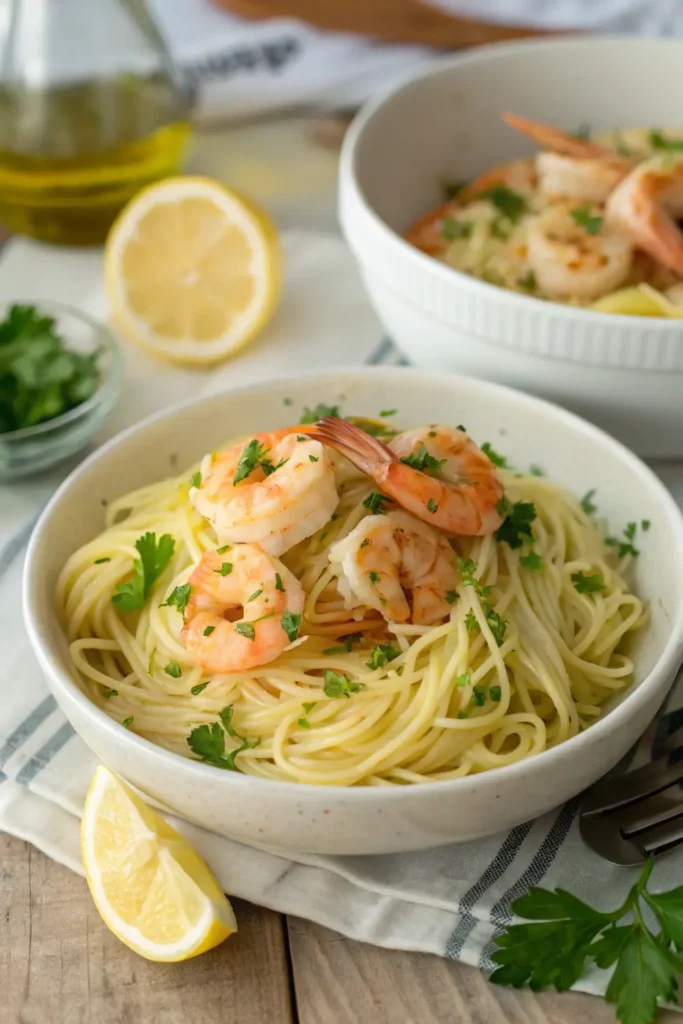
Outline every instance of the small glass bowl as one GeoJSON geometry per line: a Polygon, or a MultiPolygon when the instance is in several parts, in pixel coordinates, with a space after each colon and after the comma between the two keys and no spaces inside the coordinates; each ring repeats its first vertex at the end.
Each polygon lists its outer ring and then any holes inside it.
{"type": "MultiPolygon", "coordinates": [[[[86,401],[59,416],[31,427],[0,434],[0,481],[8,482],[53,466],[85,448],[111,411],[120,392],[123,376],[123,360],[117,344],[109,330],[102,324],[70,306],[49,300],[15,300],[21,304],[34,305],[40,313],[55,317],[57,332],[63,337],[67,348],[86,355],[99,350],[98,368],[100,375],[96,390],[86,401]]],[[[12,303],[0,303],[0,318],[4,319],[12,303]]]]}

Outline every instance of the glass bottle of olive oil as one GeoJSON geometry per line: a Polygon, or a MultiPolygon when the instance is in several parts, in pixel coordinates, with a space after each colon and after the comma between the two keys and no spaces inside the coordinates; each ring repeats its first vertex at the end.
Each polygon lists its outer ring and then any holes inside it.
{"type": "Polygon", "coordinates": [[[0,222],[15,232],[50,242],[75,245],[101,243],[118,211],[141,187],[179,170],[190,135],[188,98],[177,79],[168,54],[142,0],[5,0],[0,27],[5,29],[0,51],[0,222]]]}

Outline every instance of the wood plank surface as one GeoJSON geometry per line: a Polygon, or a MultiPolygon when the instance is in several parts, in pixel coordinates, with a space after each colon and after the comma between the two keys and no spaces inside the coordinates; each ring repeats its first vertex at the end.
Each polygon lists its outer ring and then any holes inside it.
{"type": "Polygon", "coordinates": [[[178,965],[149,963],[122,945],[102,922],[92,902],[84,880],[21,841],[0,834],[0,1023],[5,1024],[232,1024],[292,1024],[291,992],[281,915],[234,901],[240,931],[212,952],[178,965]]]}
{"type": "MultiPolygon", "coordinates": [[[[295,918],[288,918],[288,930],[295,986],[299,1024],[464,1024],[615,1024],[613,1008],[600,999],[577,993],[541,993],[537,995],[528,990],[515,990],[489,984],[480,970],[436,957],[381,949],[346,939],[327,929],[295,918]]],[[[675,1024],[682,1019],[676,1012],[661,1013],[658,1024],[675,1024]]]]}

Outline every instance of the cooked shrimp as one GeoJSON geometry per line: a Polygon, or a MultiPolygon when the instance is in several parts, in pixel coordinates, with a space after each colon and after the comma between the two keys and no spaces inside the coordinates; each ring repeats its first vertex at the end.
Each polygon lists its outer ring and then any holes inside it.
{"type": "Polygon", "coordinates": [[[683,233],[677,223],[677,218],[683,217],[683,157],[675,158],[668,154],[644,162],[634,169],[611,194],[606,207],[606,223],[625,233],[635,245],[673,271],[683,274],[683,233]]]}
{"type": "Polygon", "coordinates": [[[401,511],[392,511],[387,514],[366,516],[345,538],[334,545],[329,554],[330,562],[339,564],[343,575],[340,579],[340,590],[349,589],[352,604],[358,603],[376,609],[389,621],[431,624],[445,619],[456,596],[455,588],[458,581],[454,563],[454,553],[445,537],[409,513],[401,511]]]}
{"type": "Polygon", "coordinates": [[[223,552],[206,552],[190,576],[190,596],[186,609],[182,640],[188,652],[207,672],[224,673],[244,671],[269,663],[279,656],[291,641],[281,619],[286,612],[301,615],[304,604],[304,592],[299,582],[279,560],[266,553],[256,544],[238,544],[223,552]],[[241,610],[242,618],[235,618],[241,610]]]}
{"type": "MultiPolygon", "coordinates": [[[[206,456],[201,466],[200,485],[190,491],[190,499],[197,511],[211,522],[220,541],[233,543],[250,542],[257,543],[270,554],[278,556],[314,533],[329,521],[338,503],[333,467],[323,445],[293,428],[256,435],[247,442],[206,456]]],[[[306,428],[308,433],[315,433],[315,428],[306,428]]]]}
{"type": "Polygon", "coordinates": [[[540,191],[549,196],[570,197],[584,202],[595,203],[604,202],[615,187],[631,169],[632,163],[605,147],[588,140],[579,139],[556,128],[511,114],[505,114],[503,118],[507,124],[529,137],[544,149],[536,158],[540,191]]]}
{"type": "Polygon", "coordinates": [[[464,431],[436,425],[419,428],[397,435],[388,447],[351,424],[335,418],[325,418],[318,423],[318,438],[344,455],[355,465],[374,479],[383,492],[403,507],[430,525],[456,535],[485,535],[497,529],[502,520],[496,506],[503,496],[503,485],[492,463],[464,431]]]}
{"type": "Polygon", "coordinates": [[[466,185],[454,200],[449,201],[430,212],[411,227],[405,236],[406,240],[415,247],[430,255],[438,255],[447,243],[443,233],[444,225],[448,217],[456,217],[463,212],[462,206],[482,198],[483,193],[498,185],[504,185],[514,191],[529,194],[536,187],[537,178],[533,160],[518,160],[497,167],[486,172],[466,185]]]}
{"type": "Polygon", "coordinates": [[[533,220],[529,227],[528,238],[528,262],[535,275],[540,294],[553,298],[571,298],[583,301],[594,300],[620,287],[629,275],[633,256],[633,244],[622,235],[602,228],[592,235],[575,220],[569,207],[554,206],[533,220]]]}

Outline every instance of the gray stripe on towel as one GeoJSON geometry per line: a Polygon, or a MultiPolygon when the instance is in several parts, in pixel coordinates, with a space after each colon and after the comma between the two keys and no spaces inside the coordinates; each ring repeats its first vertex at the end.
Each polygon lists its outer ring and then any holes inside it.
{"type": "Polygon", "coordinates": [[[66,722],[61,727],[35,755],[26,763],[17,775],[15,781],[22,785],[27,785],[43,770],[75,733],[70,723],[66,722]]]}
{"type": "Polygon", "coordinates": [[[26,545],[41,514],[44,506],[42,506],[31,518],[27,523],[0,548],[0,579],[6,573],[15,559],[26,545]]]}
{"type": "Polygon", "coordinates": [[[480,967],[490,969],[496,966],[490,958],[496,949],[495,938],[503,932],[505,927],[512,920],[511,904],[525,894],[531,886],[538,885],[551,866],[562,846],[571,828],[579,809],[580,799],[574,799],[566,804],[559,813],[533,859],[525,871],[501,898],[491,910],[491,918],[496,924],[494,934],[482,952],[479,963],[480,967]]]}
{"type": "Polygon", "coordinates": [[[42,723],[56,708],[56,701],[52,695],[48,695],[40,704],[36,706],[8,738],[0,750],[0,769],[9,759],[37,729],[42,723]]]}
{"type": "Polygon", "coordinates": [[[472,915],[471,910],[490,887],[495,884],[514,861],[524,841],[531,830],[532,823],[525,823],[511,830],[488,867],[473,886],[465,892],[459,902],[459,911],[462,916],[447,943],[444,954],[448,958],[456,959],[460,954],[471,931],[477,923],[477,919],[472,915]]]}

